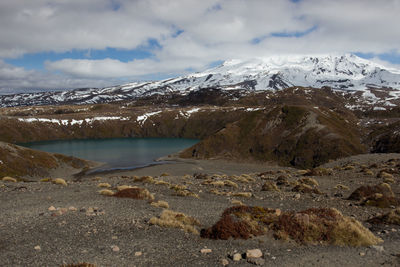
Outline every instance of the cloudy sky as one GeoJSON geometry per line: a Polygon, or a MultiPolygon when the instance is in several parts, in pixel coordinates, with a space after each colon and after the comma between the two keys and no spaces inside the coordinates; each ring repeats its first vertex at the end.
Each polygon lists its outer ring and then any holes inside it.
{"type": "Polygon", "coordinates": [[[200,0],[1,0],[0,5],[0,93],[84,87],[99,87],[139,80],[160,79],[202,70],[219,64],[226,59],[262,57],[279,54],[353,53],[389,65],[400,65],[400,0],[200,0]]]}

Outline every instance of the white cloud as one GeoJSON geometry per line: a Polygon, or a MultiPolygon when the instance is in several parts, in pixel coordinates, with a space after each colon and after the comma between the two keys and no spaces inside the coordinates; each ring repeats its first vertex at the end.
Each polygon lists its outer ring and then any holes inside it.
{"type": "MultiPolygon", "coordinates": [[[[104,79],[116,79],[122,77],[133,80],[150,74],[163,73],[183,73],[186,69],[202,70],[212,61],[234,58],[259,57],[274,54],[283,54],[360,52],[377,54],[391,52],[400,53],[400,0],[303,0],[297,3],[287,0],[177,0],[173,1],[157,0],[136,1],[120,0],[72,0],[66,1],[30,0],[0,1],[0,58],[16,57],[28,53],[53,51],[58,52],[103,49],[110,47],[120,49],[134,49],[147,43],[149,39],[156,39],[162,48],[154,50],[151,58],[139,60],[131,59],[123,62],[113,58],[94,60],[89,58],[79,59],[66,59],[46,62],[45,66],[50,71],[58,71],[60,75],[53,74],[54,81],[61,78],[63,85],[67,79],[72,86],[74,79],[79,84],[86,81],[91,86],[100,79],[100,84],[105,84],[104,79]],[[311,28],[315,30],[303,36],[281,37],[272,37],[271,33],[289,33],[304,32],[311,28]],[[260,41],[256,45],[250,42],[256,38],[260,41]],[[174,36],[178,30],[182,31],[179,36],[174,36]],[[115,2],[121,7],[115,10],[115,2]]],[[[1,84],[5,85],[13,75],[24,73],[30,77],[33,85],[46,83],[38,80],[45,76],[38,71],[32,72],[8,66],[9,74],[1,77],[1,84]]]]}

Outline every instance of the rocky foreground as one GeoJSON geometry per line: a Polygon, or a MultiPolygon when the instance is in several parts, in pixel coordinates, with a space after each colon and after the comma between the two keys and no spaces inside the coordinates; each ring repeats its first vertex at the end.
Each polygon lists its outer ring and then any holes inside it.
{"type": "Polygon", "coordinates": [[[34,177],[28,182],[6,177],[0,181],[0,261],[2,266],[245,266],[259,265],[264,266],[395,266],[400,264],[400,220],[398,208],[400,204],[400,163],[399,154],[371,154],[350,157],[331,162],[314,169],[304,170],[265,164],[245,164],[216,160],[188,160],[131,171],[83,176],[75,179],[66,172],[64,176],[34,177]]]}

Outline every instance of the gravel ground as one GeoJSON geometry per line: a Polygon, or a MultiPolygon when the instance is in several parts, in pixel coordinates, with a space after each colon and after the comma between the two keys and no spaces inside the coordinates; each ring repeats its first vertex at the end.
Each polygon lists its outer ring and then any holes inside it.
{"type": "MultiPolygon", "coordinates": [[[[12,183],[0,181],[0,266],[55,266],[83,262],[91,263],[97,266],[223,266],[222,259],[226,259],[230,266],[253,266],[244,259],[235,262],[228,256],[237,253],[244,253],[248,249],[260,249],[263,253],[263,266],[400,266],[400,225],[372,225],[364,221],[368,218],[391,210],[363,206],[345,199],[360,185],[381,183],[383,178],[377,178],[378,170],[392,167],[387,164],[389,159],[400,159],[400,154],[376,154],[355,156],[328,163],[324,167],[335,168],[332,176],[313,176],[319,183],[318,188],[327,195],[299,194],[291,191],[291,187],[282,187],[280,192],[260,191],[263,183],[283,175],[291,182],[300,178],[294,169],[265,164],[236,163],[217,160],[209,161],[183,161],[130,171],[107,173],[85,176],[76,181],[68,180],[68,187],[47,182],[12,183]],[[275,239],[268,235],[246,240],[208,240],[176,228],[165,228],[148,224],[150,218],[161,214],[162,208],[151,206],[149,201],[110,197],[99,194],[97,185],[102,182],[109,183],[114,192],[117,185],[130,185],[148,189],[159,200],[168,201],[171,210],[182,212],[199,220],[203,228],[209,227],[217,221],[225,209],[232,206],[231,202],[233,198],[241,201],[245,204],[296,211],[314,207],[335,207],[345,215],[354,217],[385,241],[377,247],[348,247],[305,245],[275,239]],[[250,192],[254,195],[250,198],[215,195],[209,192],[214,186],[201,184],[205,180],[193,178],[194,173],[237,175],[251,174],[255,181],[246,183],[236,182],[240,188],[218,187],[220,191],[250,192]],[[175,196],[175,191],[166,186],[134,181],[133,176],[139,176],[149,175],[173,184],[186,185],[190,191],[198,194],[200,198],[175,196]],[[373,176],[359,172],[362,164],[368,165],[377,164],[377,168],[371,168],[373,176]],[[348,186],[349,190],[334,189],[337,184],[348,186]],[[353,164],[354,169],[344,170],[340,167],[353,164]],[[200,253],[203,248],[211,248],[211,253],[200,253]],[[256,175],[263,172],[270,172],[261,178],[256,175]],[[184,178],[185,173],[190,177],[184,178]]],[[[398,197],[400,192],[400,175],[397,171],[392,188],[398,197]]],[[[64,177],[71,177],[66,173],[64,177]]]]}

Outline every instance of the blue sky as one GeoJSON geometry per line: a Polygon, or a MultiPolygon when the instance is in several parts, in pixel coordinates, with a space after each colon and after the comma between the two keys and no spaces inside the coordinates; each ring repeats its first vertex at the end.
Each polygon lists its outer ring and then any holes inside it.
{"type": "Polygon", "coordinates": [[[280,54],[305,54],[350,53],[393,67],[400,67],[400,32],[399,3],[391,0],[373,1],[355,0],[351,1],[339,0],[203,0],[153,0],[139,1],[117,0],[73,0],[69,1],[21,0],[19,1],[0,1],[0,93],[22,90],[45,90],[84,87],[100,87],[132,81],[161,79],[203,70],[229,59],[263,57],[280,54]]]}

